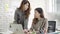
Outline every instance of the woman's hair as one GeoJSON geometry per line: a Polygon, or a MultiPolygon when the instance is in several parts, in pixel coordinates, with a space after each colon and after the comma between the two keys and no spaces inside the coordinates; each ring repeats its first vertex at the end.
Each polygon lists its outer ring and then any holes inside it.
{"type": "MultiPolygon", "coordinates": [[[[35,11],[36,9],[38,13],[39,13],[41,18],[44,18],[43,9],[41,8],[36,8],[35,11]]],[[[34,25],[35,24],[38,22],[38,18],[34,18],[33,21],[34,25]]]]}
{"type": "Polygon", "coordinates": [[[25,17],[28,18],[30,13],[30,5],[29,1],[25,0],[26,1],[23,0],[21,3],[20,7],[18,9],[22,10],[23,12],[24,7],[23,6],[28,3],[29,5],[28,4],[28,9],[24,11],[25,13],[25,17]]]}
{"type": "Polygon", "coordinates": [[[34,10],[38,10],[37,11],[40,15],[41,18],[44,18],[43,9],[41,8],[37,8],[34,10]]]}

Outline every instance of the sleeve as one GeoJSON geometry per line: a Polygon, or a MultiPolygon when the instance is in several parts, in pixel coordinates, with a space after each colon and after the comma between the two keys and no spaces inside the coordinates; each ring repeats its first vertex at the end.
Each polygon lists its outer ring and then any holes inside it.
{"type": "Polygon", "coordinates": [[[24,22],[24,29],[27,29],[28,21],[28,20],[27,18],[24,22]]]}
{"type": "Polygon", "coordinates": [[[45,22],[45,29],[48,29],[48,20],[46,18],[44,22],[45,22]]]}
{"type": "Polygon", "coordinates": [[[16,9],[14,16],[14,23],[17,23],[18,18],[17,14],[17,10],[16,9]]]}

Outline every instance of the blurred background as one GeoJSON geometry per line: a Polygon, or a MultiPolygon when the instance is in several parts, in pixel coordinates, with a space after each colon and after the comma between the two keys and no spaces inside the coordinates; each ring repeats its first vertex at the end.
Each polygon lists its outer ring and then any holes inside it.
{"type": "MultiPolygon", "coordinates": [[[[32,21],[34,17],[34,9],[38,7],[42,7],[43,8],[45,17],[49,20],[47,21],[55,21],[55,26],[56,24],[55,28],[55,32],[60,32],[60,0],[29,0],[29,1],[31,5],[31,10],[29,18],[28,29],[31,27],[32,21]]],[[[19,7],[22,0],[0,0],[0,33],[6,34],[10,34],[11,31],[9,31],[9,27],[10,23],[13,23],[14,19],[14,15],[16,8],[18,8],[19,7]]],[[[52,23],[51,22],[51,24],[52,24],[52,23]]]]}

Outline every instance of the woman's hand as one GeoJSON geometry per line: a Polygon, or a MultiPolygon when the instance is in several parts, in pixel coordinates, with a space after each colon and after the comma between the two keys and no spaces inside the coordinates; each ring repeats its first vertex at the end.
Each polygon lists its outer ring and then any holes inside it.
{"type": "Polygon", "coordinates": [[[27,34],[32,34],[32,32],[28,32],[27,34]]]}
{"type": "Polygon", "coordinates": [[[32,31],[30,30],[29,29],[27,34],[32,34],[32,31]]]}
{"type": "Polygon", "coordinates": [[[47,29],[44,29],[44,34],[47,34],[47,29]]]}
{"type": "Polygon", "coordinates": [[[29,33],[28,32],[28,31],[29,30],[25,29],[23,30],[25,34],[29,33]]]}

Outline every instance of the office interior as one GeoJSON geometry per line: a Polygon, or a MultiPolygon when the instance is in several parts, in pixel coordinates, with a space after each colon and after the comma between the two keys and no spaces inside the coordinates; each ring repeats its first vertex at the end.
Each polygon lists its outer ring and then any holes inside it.
{"type": "MultiPolygon", "coordinates": [[[[52,34],[55,33],[59,33],[60,31],[60,0],[29,0],[29,1],[31,5],[31,11],[29,17],[28,29],[30,29],[32,22],[32,21],[34,17],[33,14],[34,16],[34,9],[37,7],[42,7],[43,8],[45,17],[48,19],[48,23],[50,23],[49,28],[48,26],[49,30],[48,32],[52,34]],[[53,30],[52,26],[53,27],[55,28],[53,30]],[[55,25],[53,25],[53,24],[54,24],[55,25]]],[[[19,7],[22,0],[0,0],[0,33],[3,34],[10,34],[12,31],[9,30],[9,26],[11,22],[12,24],[14,20],[14,13],[17,7],[18,8],[19,7]]]]}

